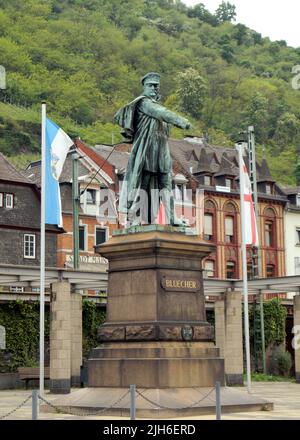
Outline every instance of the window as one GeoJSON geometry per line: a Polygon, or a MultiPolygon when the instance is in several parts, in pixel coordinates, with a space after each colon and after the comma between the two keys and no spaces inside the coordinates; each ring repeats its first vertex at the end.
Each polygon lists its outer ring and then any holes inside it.
{"type": "Polygon", "coordinates": [[[204,262],[204,277],[207,278],[214,278],[215,276],[215,262],[211,260],[208,260],[204,262]]]}
{"type": "Polygon", "coordinates": [[[205,214],[204,217],[204,239],[210,241],[214,240],[213,239],[213,214],[205,214]]]}
{"type": "Polygon", "coordinates": [[[275,277],[275,266],[273,265],[267,265],[266,272],[267,272],[266,274],[267,278],[271,278],[275,277]]]}
{"type": "Polygon", "coordinates": [[[205,175],[204,178],[204,185],[209,186],[213,185],[212,184],[212,180],[211,176],[209,176],[205,175]]]}
{"type": "Polygon", "coordinates": [[[300,228],[296,228],[296,245],[300,245],[300,228]]]}
{"type": "Polygon", "coordinates": [[[300,195],[297,195],[296,198],[296,206],[300,207],[300,195]]]}
{"type": "Polygon", "coordinates": [[[266,184],[266,194],[271,195],[273,193],[273,189],[271,184],[266,184]]]}
{"type": "Polygon", "coordinates": [[[106,233],[107,229],[103,228],[96,228],[95,240],[95,244],[98,245],[104,243],[106,240],[106,233]]]}
{"type": "Polygon", "coordinates": [[[86,249],[86,241],[85,226],[79,226],[79,250],[81,251],[85,251],[86,249]]]}
{"type": "Polygon", "coordinates": [[[96,195],[97,191],[94,189],[87,189],[86,192],[86,198],[87,204],[90,204],[95,205],[96,203],[96,195]]]}
{"type": "Polygon", "coordinates": [[[226,217],[225,220],[225,242],[228,243],[233,243],[234,241],[234,221],[233,217],[226,217]]]}
{"type": "Polygon", "coordinates": [[[228,261],[226,267],[226,278],[229,279],[234,279],[235,277],[235,270],[236,266],[234,262],[228,261]]]}
{"type": "Polygon", "coordinates": [[[226,187],[231,189],[232,187],[232,179],[226,178],[225,181],[225,185],[226,187]]]}
{"type": "Polygon", "coordinates": [[[13,207],[13,200],[14,202],[13,194],[5,194],[5,207],[9,209],[12,209],[13,207]]]}
{"type": "Polygon", "coordinates": [[[214,241],[217,239],[216,232],[215,218],[216,211],[215,204],[210,200],[206,200],[204,206],[205,211],[204,214],[204,224],[203,233],[204,237],[203,238],[208,241],[214,241]]]}
{"type": "Polygon", "coordinates": [[[3,193],[0,193],[0,207],[3,207],[3,193]]]}
{"type": "Polygon", "coordinates": [[[268,221],[266,222],[265,223],[265,243],[266,247],[273,247],[273,223],[274,222],[268,221]]]}
{"type": "Polygon", "coordinates": [[[24,287],[18,286],[10,286],[10,292],[17,293],[23,293],[24,291],[24,287]]]}
{"type": "Polygon", "coordinates": [[[249,280],[253,279],[253,265],[250,263],[248,263],[247,266],[247,279],[249,280]]]}
{"type": "Polygon", "coordinates": [[[24,258],[33,259],[36,257],[36,236],[32,234],[25,234],[24,237],[24,258]]]}
{"type": "Polygon", "coordinates": [[[175,186],[175,199],[179,201],[183,201],[184,199],[184,185],[182,184],[178,184],[178,182],[175,186]]]}

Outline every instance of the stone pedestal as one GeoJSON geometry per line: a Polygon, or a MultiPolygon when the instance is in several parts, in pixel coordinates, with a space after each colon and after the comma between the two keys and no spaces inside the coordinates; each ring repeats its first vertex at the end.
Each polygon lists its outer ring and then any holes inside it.
{"type": "Polygon", "coordinates": [[[122,232],[96,248],[109,262],[107,317],[106,323],[98,329],[98,337],[101,345],[94,350],[88,362],[88,384],[92,387],[126,387],[132,384],[148,388],[214,386],[216,380],[224,384],[224,360],[220,358],[219,351],[213,344],[213,329],[206,320],[201,262],[214,248],[193,235],[188,235],[173,227],[149,226],[122,232]]]}

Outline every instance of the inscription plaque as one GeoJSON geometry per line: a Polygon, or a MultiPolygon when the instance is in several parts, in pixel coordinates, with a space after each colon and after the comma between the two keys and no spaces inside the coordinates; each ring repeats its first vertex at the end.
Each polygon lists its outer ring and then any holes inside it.
{"type": "Polygon", "coordinates": [[[173,291],[192,292],[196,292],[200,290],[200,283],[198,279],[188,278],[177,278],[165,276],[164,275],[161,279],[161,285],[164,290],[173,291]]]}

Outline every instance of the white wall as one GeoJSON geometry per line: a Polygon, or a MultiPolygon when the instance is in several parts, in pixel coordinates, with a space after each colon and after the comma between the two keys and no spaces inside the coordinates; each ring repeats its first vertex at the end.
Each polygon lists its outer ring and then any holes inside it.
{"type": "Polygon", "coordinates": [[[297,236],[296,229],[299,228],[300,230],[300,212],[291,212],[285,211],[285,244],[286,266],[286,276],[300,275],[300,271],[296,274],[295,267],[295,259],[296,257],[300,258],[300,244],[297,244],[297,236]]]}
{"type": "MultiPolygon", "coordinates": [[[[284,220],[285,228],[285,241],[286,275],[289,276],[300,275],[300,271],[297,273],[295,265],[295,258],[300,258],[300,246],[297,242],[297,236],[296,229],[300,227],[300,212],[291,212],[285,211],[285,222],[284,220]]],[[[288,299],[292,299],[295,293],[290,292],[286,295],[288,299]]]]}

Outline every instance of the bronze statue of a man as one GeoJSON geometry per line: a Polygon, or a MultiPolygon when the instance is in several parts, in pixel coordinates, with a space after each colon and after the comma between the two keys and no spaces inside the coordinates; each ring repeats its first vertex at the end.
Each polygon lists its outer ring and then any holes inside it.
{"type": "Polygon", "coordinates": [[[158,73],[151,72],[146,74],[141,80],[143,87],[143,94],[119,110],[116,114],[114,120],[124,129],[122,133],[126,140],[133,145],[126,171],[119,202],[119,209],[120,213],[126,213],[131,224],[146,223],[154,223],[158,213],[160,198],[164,205],[166,216],[166,223],[173,225],[178,224],[174,211],[174,205],[172,191],[172,162],[167,141],[171,124],[183,129],[190,129],[190,124],[188,120],[168,110],[159,103],[160,77],[158,73]],[[147,204],[143,204],[139,219],[137,215],[137,201],[141,199],[141,193],[147,194],[147,204]]]}

